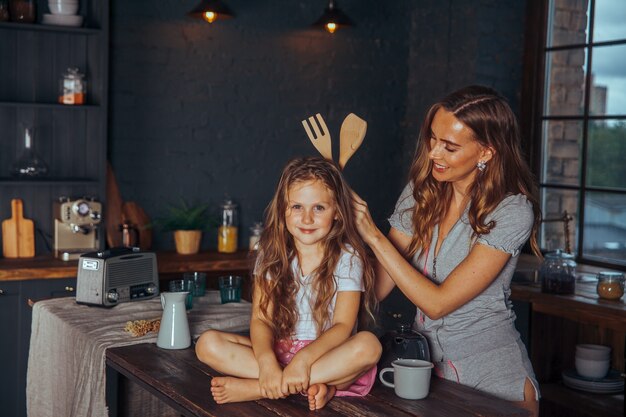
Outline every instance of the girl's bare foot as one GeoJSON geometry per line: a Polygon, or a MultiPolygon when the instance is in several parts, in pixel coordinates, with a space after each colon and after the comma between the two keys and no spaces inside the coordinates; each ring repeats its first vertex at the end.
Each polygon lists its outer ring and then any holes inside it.
{"type": "Polygon", "coordinates": [[[262,398],[259,387],[258,380],[254,379],[243,379],[232,377],[214,377],[211,381],[211,393],[216,403],[220,404],[232,402],[236,402],[257,400],[262,398]]]}
{"type": "Polygon", "coordinates": [[[328,402],[335,394],[336,390],[335,386],[328,386],[325,384],[318,383],[312,385],[308,388],[307,393],[309,405],[310,410],[317,410],[323,408],[328,402]]]}

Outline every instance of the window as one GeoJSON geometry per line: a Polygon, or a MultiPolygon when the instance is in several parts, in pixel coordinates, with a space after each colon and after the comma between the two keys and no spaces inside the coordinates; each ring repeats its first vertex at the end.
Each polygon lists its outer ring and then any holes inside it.
{"type": "Polygon", "coordinates": [[[541,230],[540,241],[541,248],[548,251],[566,247],[566,234],[579,261],[625,269],[626,265],[626,23],[626,0],[534,0],[530,2],[526,42],[526,70],[532,72],[525,80],[524,91],[530,91],[530,97],[524,97],[522,123],[525,135],[531,140],[530,147],[531,161],[540,183],[540,198],[544,220],[541,230]],[[562,220],[566,211],[572,218],[567,231],[562,220]]]}

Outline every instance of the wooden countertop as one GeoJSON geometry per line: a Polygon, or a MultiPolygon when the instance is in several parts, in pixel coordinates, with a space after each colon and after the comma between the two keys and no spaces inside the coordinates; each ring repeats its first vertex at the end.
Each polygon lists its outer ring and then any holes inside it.
{"type": "MultiPolygon", "coordinates": [[[[553,315],[583,323],[597,325],[604,328],[609,328],[619,331],[626,331],[626,305],[623,297],[619,300],[608,300],[600,299],[596,291],[597,281],[593,280],[594,274],[601,269],[592,267],[583,266],[578,269],[579,274],[584,280],[577,280],[575,288],[575,294],[569,295],[561,295],[542,293],[539,283],[525,283],[513,282],[511,286],[511,299],[533,303],[533,311],[553,315]]],[[[536,258],[529,255],[521,255],[517,271],[531,271],[539,268],[541,262],[536,258]]]]}
{"type": "MultiPolygon", "coordinates": [[[[252,262],[250,254],[247,250],[229,254],[213,252],[202,252],[192,255],[180,255],[173,251],[156,252],[158,268],[160,274],[176,273],[188,271],[240,271],[249,269],[252,262]]],[[[31,258],[22,258],[12,259],[4,258],[0,259],[0,281],[10,281],[40,279],[52,279],[77,277],[78,260],[62,261],[55,258],[51,255],[44,255],[31,258]]]]}

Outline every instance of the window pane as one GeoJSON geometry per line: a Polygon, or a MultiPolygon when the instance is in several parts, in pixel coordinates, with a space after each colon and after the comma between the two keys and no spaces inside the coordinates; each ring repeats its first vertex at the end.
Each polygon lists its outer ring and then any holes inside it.
{"type": "Polygon", "coordinates": [[[585,200],[584,246],[584,256],[607,262],[626,264],[626,195],[601,193],[587,193],[585,200]]]}
{"type": "Polygon", "coordinates": [[[594,29],[594,42],[609,41],[626,38],[626,25],[623,23],[626,22],[626,2],[623,0],[596,0],[595,4],[594,29]]]}
{"type": "Polygon", "coordinates": [[[626,165],[623,160],[626,155],[626,121],[603,120],[594,122],[589,124],[587,152],[588,157],[586,182],[588,186],[607,187],[618,188],[626,190],[626,165]]]}
{"type": "Polygon", "coordinates": [[[540,232],[540,245],[543,250],[549,251],[553,251],[557,249],[566,249],[565,228],[565,223],[563,219],[565,211],[574,218],[568,224],[570,251],[574,254],[577,250],[577,243],[576,232],[578,200],[578,192],[571,190],[562,190],[551,188],[544,188],[541,190],[542,212],[543,220],[540,232]]]}
{"type": "Polygon", "coordinates": [[[589,2],[586,0],[579,1],[563,0],[551,0],[550,5],[547,39],[547,47],[580,44],[587,43],[588,12],[589,2]]]}
{"type": "Polygon", "coordinates": [[[593,77],[591,109],[591,114],[604,115],[604,114],[615,115],[626,115],[626,44],[620,45],[593,47],[592,73],[593,77]]]}
{"type": "Polygon", "coordinates": [[[541,178],[541,182],[562,185],[580,185],[580,171],[579,158],[582,139],[583,126],[582,121],[567,121],[549,120],[544,122],[543,129],[543,139],[544,149],[542,153],[542,164],[543,170],[541,178]]]}
{"type": "Polygon", "coordinates": [[[586,49],[582,48],[577,49],[548,52],[546,55],[546,94],[544,107],[546,115],[567,115],[574,116],[583,114],[584,94],[584,89],[586,66],[586,49]]]}

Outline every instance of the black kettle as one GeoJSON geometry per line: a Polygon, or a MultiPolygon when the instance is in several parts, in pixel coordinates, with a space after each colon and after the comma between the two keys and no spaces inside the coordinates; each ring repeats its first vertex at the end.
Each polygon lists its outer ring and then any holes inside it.
{"type": "Polygon", "coordinates": [[[379,364],[379,369],[391,366],[391,362],[397,359],[418,359],[430,362],[430,352],[427,339],[420,333],[412,329],[410,324],[406,324],[402,323],[397,326],[397,330],[386,333],[381,339],[381,343],[383,348],[383,352],[379,364]]]}

